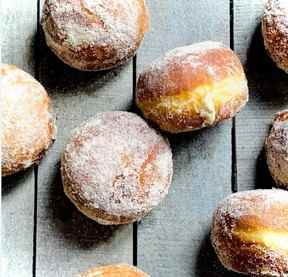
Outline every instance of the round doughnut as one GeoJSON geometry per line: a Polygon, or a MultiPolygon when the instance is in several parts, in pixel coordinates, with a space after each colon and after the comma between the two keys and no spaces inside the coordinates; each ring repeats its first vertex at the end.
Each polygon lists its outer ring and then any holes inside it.
{"type": "Polygon", "coordinates": [[[148,275],[137,268],[136,267],[124,264],[116,264],[114,265],[113,265],[98,267],[93,268],[84,273],[78,275],[75,277],[149,277],[149,275],[148,275]]]}
{"type": "Polygon", "coordinates": [[[145,33],[148,29],[149,21],[148,11],[144,0],[112,0],[108,1],[102,0],[45,0],[41,22],[45,35],[46,43],[51,49],[63,62],[76,69],[83,70],[96,71],[110,69],[125,63],[134,56],[143,39],[145,33]]]}
{"type": "Polygon", "coordinates": [[[61,161],[61,167],[64,190],[68,197],[82,213],[101,224],[108,225],[124,224],[133,222],[140,219],[144,216],[166,196],[171,182],[173,170],[171,149],[167,140],[150,127],[144,120],[135,114],[127,112],[114,111],[99,113],[92,119],[83,124],[73,132],[72,136],[64,151],[61,161]]]}
{"type": "Polygon", "coordinates": [[[287,25],[288,17],[288,0],[268,0],[265,7],[264,14],[262,18],[262,33],[265,47],[269,55],[279,68],[283,70],[287,73],[288,71],[288,23],[287,25]]]}
{"type": "Polygon", "coordinates": [[[236,193],[223,200],[217,208],[214,214],[211,236],[211,241],[218,256],[223,265],[229,270],[251,276],[260,276],[281,277],[288,276],[288,191],[276,189],[274,190],[255,190],[236,193]]]}
{"type": "Polygon", "coordinates": [[[167,53],[163,58],[159,58],[144,70],[138,78],[136,94],[136,102],[146,118],[154,122],[159,125],[161,129],[173,133],[178,133],[190,131],[213,125],[220,121],[233,117],[245,105],[248,100],[248,92],[247,81],[241,64],[237,56],[228,48],[217,42],[206,41],[188,46],[177,48],[167,53]]]}
{"type": "Polygon", "coordinates": [[[1,106],[1,133],[2,153],[1,164],[2,176],[10,175],[27,168],[40,160],[55,138],[55,133],[56,129],[51,111],[51,105],[50,100],[43,86],[38,82],[29,74],[21,70],[14,65],[0,64],[1,106]]]}
{"type": "Polygon", "coordinates": [[[282,187],[288,189],[288,110],[286,110],[276,114],[273,124],[272,128],[269,135],[266,140],[265,145],[267,162],[271,175],[275,182],[277,186],[282,187]]]}

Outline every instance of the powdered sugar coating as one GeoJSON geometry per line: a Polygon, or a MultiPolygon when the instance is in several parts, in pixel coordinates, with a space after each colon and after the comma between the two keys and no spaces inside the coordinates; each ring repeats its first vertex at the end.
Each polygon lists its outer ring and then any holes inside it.
{"type": "Polygon", "coordinates": [[[262,21],[262,32],[264,40],[265,47],[268,53],[280,69],[285,70],[283,71],[288,72],[288,0],[269,0],[267,1],[262,21]]]}
{"type": "Polygon", "coordinates": [[[211,235],[211,241],[218,256],[223,265],[230,270],[249,275],[256,276],[275,276],[279,277],[288,276],[288,192],[283,190],[255,190],[236,193],[223,200],[218,206],[214,214],[211,235]]]}
{"type": "Polygon", "coordinates": [[[52,142],[55,138],[56,129],[51,111],[51,107],[50,100],[44,88],[29,74],[19,69],[15,65],[0,64],[1,108],[1,137],[2,155],[1,160],[2,176],[10,175],[24,169],[29,167],[34,163],[39,161],[52,142]]]}
{"type": "Polygon", "coordinates": [[[271,174],[274,180],[277,185],[284,188],[288,188],[288,110],[276,114],[271,131],[269,135],[266,140],[265,147],[266,151],[267,163],[271,174]]]}
{"type": "Polygon", "coordinates": [[[197,66],[197,62],[196,61],[200,59],[198,55],[204,54],[208,51],[225,47],[222,42],[212,41],[202,41],[204,42],[200,42],[189,45],[178,47],[167,52],[164,56],[164,58],[157,59],[153,64],[155,66],[159,66],[157,67],[161,68],[165,67],[165,63],[169,63],[170,60],[175,58],[176,57],[184,58],[185,57],[182,62],[193,62],[191,63],[197,66]],[[188,60],[186,59],[186,55],[189,55],[188,60]]]}
{"type": "Polygon", "coordinates": [[[148,12],[145,4],[145,0],[113,0],[108,2],[104,0],[46,0],[43,9],[42,24],[45,34],[47,44],[55,53],[58,57],[71,66],[83,70],[99,70],[108,69],[123,63],[133,56],[139,46],[148,27],[148,12]]]}
{"type": "MultiPolygon", "coordinates": [[[[153,87],[157,91],[158,87],[157,82],[162,74],[168,76],[169,74],[169,69],[176,61],[179,65],[183,64],[187,64],[193,69],[197,70],[197,68],[203,64],[201,55],[205,54],[208,51],[218,49],[225,47],[222,43],[218,42],[210,41],[207,41],[176,48],[169,51],[162,57],[160,57],[144,68],[143,72],[141,72],[142,75],[149,74],[149,77],[147,86],[152,86],[151,90],[153,91],[153,87]]],[[[213,69],[213,65],[205,64],[207,71],[214,77],[218,77],[215,74],[215,69],[213,69]]],[[[163,81],[163,86],[166,86],[163,81]]]]}
{"type": "Polygon", "coordinates": [[[84,273],[78,275],[75,277],[149,277],[149,275],[143,272],[136,267],[124,264],[117,264],[113,265],[98,267],[93,268],[84,273]]]}
{"type": "Polygon", "coordinates": [[[172,154],[167,140],[150,127],[145,121],[134,113],[120,112],[110,112],[98,113],[96,117],[83,124],[73,132],[72,138],[66,147],[62,159],[61,167],[65,192],[80,210],[93,219],[103,224],[119,224],[137,220],[146,214],[162,200],[168,192],[172,177],[172,154]]]}

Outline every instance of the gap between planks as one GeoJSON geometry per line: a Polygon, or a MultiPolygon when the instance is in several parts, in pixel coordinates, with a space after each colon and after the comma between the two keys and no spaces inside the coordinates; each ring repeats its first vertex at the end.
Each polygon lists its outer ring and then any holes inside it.
{"type": "MultiPolygon", "coordinates": [[[[234,193],[238,191],[237,174],[237,153],[236,142],[237,144],[236,135],[236,122],[237,118],[235,116],[232,120],[231,137],[232,157],[231,180],[231,191],[234,193]]],[[[234,52],[234,0],[230,0],[229,4],[230,20],[230,47],[234,52]]]]}
{"type": "MultiPolygon", "coordinates": [[[[38,213],[37,213],[38,191],[38,165],[34,165],[34,207],[33,228],[33,251],[32,272],[32,277],[36,277],[36,273],[37,253],[37,217],[38,213]]],[[[39,50],[40,32],[40,0],[37,0],[37,25],[35,43],[35,68],[34,72],[35,76],[35,79],[39,81],[39,56],[40,52],[39,50]]]]}
{"type": "Polygon", "coordinates": [[[36,165],[33,170],[34,170],[34,207],[33,226],[33,252],[32,271],[32,276],[35,277],[36,277],[36,259],[37,241],[37,207],[38,193],[37,195],[38,189],[38,165],[36,165]]]}
{"type": "MultiPolygon", "coordinates": [[[[137,267],[138,253],[137,249],[138,245],[138,223],[137,221],[133,223],[133,265],[137,267]]],[[[136,92],[137,76],[137,56],[136,54],[133,58],[133,68],[132,72],[133,76],[133,108],[136,108],[135,97],[136,92]]]]}

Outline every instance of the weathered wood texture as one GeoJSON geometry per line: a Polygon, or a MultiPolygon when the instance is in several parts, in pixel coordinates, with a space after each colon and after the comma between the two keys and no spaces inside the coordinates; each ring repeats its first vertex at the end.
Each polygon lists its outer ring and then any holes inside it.
{"type": "MultiPolygon", "coordinates": [[[[1,260],[1,276],[10,277],[21,276],[32,277],[33,236],[34,195],[34,178],[33,169],[31,169],[12,177],[7,177],[2,179],[2,244],[1,253],[3,257],[1,260]]],[[[1,32],[0,36],[1,62],[5,63],[14,64],[34,75],[34,56],[33,46],[37,23],[37,2],[29,0],[14,0],[12,1],[1,1],[0,18],[0,28],[1,32]]]]}
{"type": "Polygon", "coordinates": [[[43,35],[39,53],[39,78],[53,100],[54,109],[57,116],[57,124],[58,130],[56,142],[39,167],[38,176],[38,199],[36,267],[36,275],[40,277],[45,276],[50,277],[67,277],[93,266],[116,262],[132,263],[133,255],[133,246],[132,225],[117,228],[101,226],[88,219],[77,210],[64,195],[60,178],[59,167],[60,154],[69,138],[71,131],[83,121],[92,117],[99,111],[120,110],[126,110],[130,108],[133,93],[132,82],[133,74],[132,63],[113,71],[98,73],[81,72],[71,69],[56,58],[44,44],[43,35]]]}
{"type": "MultiPolygon", "coordinates": [[[[174,156],[174,175],[172,187],[168,196],[161,206],[143,220],[138,227],[138,266],[156,277],[179,276],[223,276],[227,273],[218,263],[209,243],[209,232],[212,212],[218,201],[231,192],[231,120],[216,127],[189,134],[169,136],[174,156]]],[[[180,1],[157,1],[149,0],[148,4],[151,12],[151,29],[146,38],[143,46],[137,54],[137,72],[141,71],[145,65],[164,53],[169,49],[205,40],[223,41],[229,47],[229,1],[209,1],[205,0],[197,1],[186,0],[180,1]]]]}
{"type": "Polygon", "coordinates": [[[268,133],[274,114],[278,111],[288,107],[288,75],[278,69],[267,55],[264,48],[260,25],[261,17],[263,12],[264,6],[263,0],[234,0],[234,27],[235,49],[240,56],[246,68],[249,83],[250,95],[250,100],[245,110],[240,113],[236,120],[237,159],[238,189],[243,190],[257,188],[268,188],[274,185],[267,169],[263,147],[265,138],[268,133]]]}

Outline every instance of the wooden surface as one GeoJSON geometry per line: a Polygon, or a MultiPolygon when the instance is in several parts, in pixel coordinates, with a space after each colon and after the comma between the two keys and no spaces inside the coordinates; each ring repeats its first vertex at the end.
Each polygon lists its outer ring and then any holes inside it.
{"type": "MultiPolygon", "coordinates": [[[[213,129],[207,129],[196,133],[169,136],[173,151],[174,169],[173,184],[167,199],[149,216],[142,221],[138,229],[138,265],[154,276],[181,276],[181,277],[210,275],[214,276],[215,259],[209,246],[209,230],[212,212],[217,202],[231,192],[231,128],[232,124],[229,120],[213,129]],[[211,259],[207,262],[205,255],[210,255],[211,259]]],[[[229,20],[229,1],[223,0],[219,1],[194,1],[188,0],[176,1],[172,0],[162,1],[148,1],[151,13],[151,32],[147,34],[145,41],[137,56],[137,70],[141,71],[144,66],[168,50],[179,46],[186,45],[204,40],[214,40],[221,41],[228,46],[230,41],[229,20]]]]}
{"type": "MultiPolygon", "coordinates": [[[[34,217],[34,174],[33,168],[23,173],[20,173],[13,177],[7,177],[2,180],[2,249],[3,260],[1,260],[1,276],[9,277],[22,276],[31,276],[33,263],[33,239],[34,217]]],[[[11,1],[1,1],[0,20],[1,62],[8,63],[12,63],[35,75],[34,42],[37,25],[37,3],[30,0],[15,0],[11,1]]]]}
{"type": "Polygon", "coordinates": [[[267,55],[264,48],[260,25],[261,17],[264,7],[263,0],[234,0],[234,5],[235,11],[234,16],[235,22],[234,26],[235,48],[236,52],[240,55],[242,61],[245,66],[248,78],[250,91],[250,100],[247,107],[240,113],[236,120],[237,160],[237,169],[238,189],[243,190],[257,188],[270,188],[273,184],[267,168],[263,148],[264,140],[268,132],[275,113],[283,109],[288,108],[288,75],[278,69],[267,55]]]}
{"type": "Polygon", "coordinates": [[[232,187],[242,190],[258,187],[271,187],[272,183],[261,153],[264,140],[274,113],[280,109],[286,108],[288,77],[274,66],[265,53],[259,29],[259,22],[263,7],[263,0],[217,0],[147,1],[151,15],[151,28],[134,61],[115,70],[99,73],[80,72],[67,67],[54,56],[46,46],[41,31],[37,36],[37,44],[33,45],[36,36],[38,8],[36,0],[6,1],[2,2],[0,22],[1,33],[2,63],[13,63],[35,75],[47,90],[53,101],[58,129],[57,140],[38,167],[2,180],[2,210],[4,266],[7,270],[3,276],[44,277],[69,277],[91,266],[116,262],[134,263],[154,277],[203,277],[238,276],[225,270],[219,263],[209,242],[209,232],[212,212],[219,200],[232,192],[232,187]],[[137,111],[131,102],[137,73],[147,64],[169,49],[203,40],[218,40],[229,46],[230,41],[246,66],[250,90],[250,102],[234,121],[228,121],[213,128],[189,134],[169,136],[174,156],[174,175],[172,187],[166,200],[140,223],[117,228],[100,226],[79,213],[64,195],[59,174],[59,163],[60,155],[72,129],[99,111],[110,110],[124,110],[137,111]]]}

